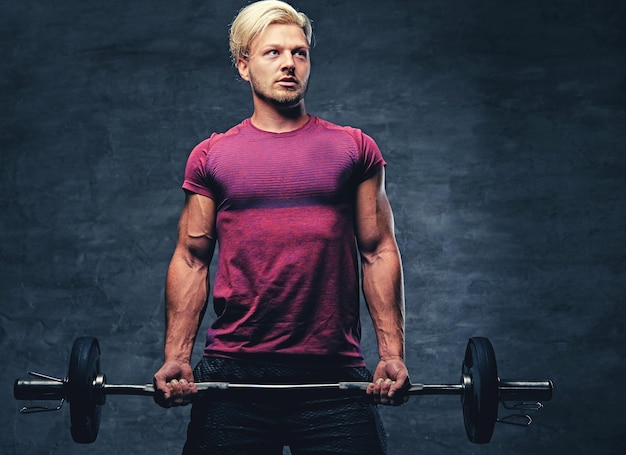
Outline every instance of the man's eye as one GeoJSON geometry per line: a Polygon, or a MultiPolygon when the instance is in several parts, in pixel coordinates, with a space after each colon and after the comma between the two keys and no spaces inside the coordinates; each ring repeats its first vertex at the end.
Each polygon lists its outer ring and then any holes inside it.
{"type": "Polygon", "coordinates": [[[307,57],[307,51],[305,50],[299,50],[294,52],[294,55],[305,58],[307,57]]]}
{"type": "Polygon", "coordinates": [[[267,55],[275,56],[279,54],[277,50],[269,50],[267,53],[267,55]]]}

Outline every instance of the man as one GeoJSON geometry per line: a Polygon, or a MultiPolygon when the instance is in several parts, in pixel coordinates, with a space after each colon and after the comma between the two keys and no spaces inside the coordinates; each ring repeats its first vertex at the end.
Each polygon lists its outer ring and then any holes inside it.
{"type": "Polygon", "coordinates": [[[251,85],[254,110],[252,116],[223,134],[214,134],[194,148],[187,163],[183,187],[187,195],[180,219],[177,244],[168,271],[166,283],[166,327],[164,364],[155,375],[156,402],[165,407],[188,404],[197,390],[193,381],[225,381],[233,383],[292,383],[356,381],[369,382],[368,398],[309,394],[290,396],[259,392],[252,397],[229,396],[225,393],[195,399],[184,454],[281,454],[283,446],[290,446],[292,453],[351,453],[360,455],[385,453],[386,442],[375,403],[398,404],[406,401],[402,391],[410,383],[404,360],[404,301],[401,261],[393,229],[393,218],[384,187],[384,160],[375,142],[359,130],[331,124],[307,113],[304,100],[310,73],[311,24],[307,16],[281,1],[269,0],[253,3],[241,10],[230,28],[231,55],[242,79],[251,85]],[[362,264],[362,289],[376,333],[380,360],[372,376],[366,369],[360,345],[358,253],[362,264]],[[212,300],[217,317],[208,330],[204,357],[192,373],[190,359],[196,334],[206,308],[209,289],[209,267],[217,241],[220,247],[212,300]]]}

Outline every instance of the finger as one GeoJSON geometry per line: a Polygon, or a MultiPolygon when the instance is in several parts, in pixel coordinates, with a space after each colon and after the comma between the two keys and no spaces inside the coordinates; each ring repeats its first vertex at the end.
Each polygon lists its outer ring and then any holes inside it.
{"type": "Polygon", "coordinates": [[[167,377],[159,372],[153,376],[153,382],[155,389],[158,389],[164,391],[167,389],[167,377]]]}
{"type": "Polygon", "coordinates": [[[183,406],[188,404],[192,401],[193,395],[198,392],[195,383],[187,381],[186,379],[177,379],[170,381],[171,391],[170,401],[173,406],[183,406]]]}
{"type": "Polygon", "coordinates": [[[375,403],[380,403],[380,386],[382,382],[382,381],[381,377],[379,379],[369,384],[366,390],[366,393],[370,395],[375,403]]]}
{"type": "Polygon", "coordinates": [[[155,402],[159,405],[165,408],[171,407],[170,398],[171,394],[167,385],[164,389],[155,387],[155,392],[153,397],[155,402]]]}
{"type": "Polygon", "coordinates": [[[375,395],[374,397],[375,391],[375,384],[373,383],[369,383],[366,389],[366,395],[370,395],[375,402],[375,395]]]}
{"type": "Polygon", "coordinates": [[[393,396],[397,394],[399,395],[403,394],[403,391],[408,388],[409,384],[408,381],[402,380],[396,380],[398,381],[394,381],[390,388],[390,393],[389,391],[390,396],[393,396]]]}
{"type": "Polygon", "coordinates": [[[381,393],[380,391],[381,399],[381,403],[385,404],[389,404],[391,396],[390,395],[390,389],[393,382],[390,378],[386,378],[381,384],[381,393]]]}
{"type": "Polygon", "coordinates": [[[168,382],[168,388],[170,389],[169,400],[171,406],[179,406],[183,404],[184,398],[183,384],[181,380],[173,379],[168,382]]]}
{"type": "Polygon", "coordinates": [[[374,391],[376,395],[379,399],[380,401],[383,397],[383,389],[385,385],[385,381],[383,378],[379,378],[376,382],[376,387],[375,385],[374,391]]]}
{"type": "Polygon", "coordinates": [[[192,395],[196,392],[195,384],[191,383],[184,379],[181,379],[179,382],[181,386],[181,393],[182,391],[181,400],[181,405],[185,405],[191,402],[192,395]]]}
{"type": "Polygon", "coordinates": [[[378,378],[373,385],[373,389],[372,393],[375,403],[385,404],[386,394],[384,389],[385,385],[385,380],[382,378],[378,378]]]}
{"type": "MultiPolygon", "coordinates": [[[[389,391],[390,404],[393,406],[397,406],[406,403],[409,399],[409,395],[403,387],[398,387],[389,391]]],[[[394,388],[395,386],[398,384],[394,384],[394,388]]]]}

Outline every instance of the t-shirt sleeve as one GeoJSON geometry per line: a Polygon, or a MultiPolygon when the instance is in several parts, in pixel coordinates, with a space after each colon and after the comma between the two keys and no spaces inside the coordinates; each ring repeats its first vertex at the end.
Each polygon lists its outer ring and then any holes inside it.
{"type": "Polygon", "coordinates": [[[357,143],[360,151],[360,166],[361,176],[360,181],[362,182],[372,177],[384,167],[386,163],[376,142],[370,136],[357,129],[352,130],[352,135],[357,143]]]}
{"type": "Polygon", "coordinates": [[[187,191],[205,196],[215,200],[216,196],[215,191],[211,184],[211,180],[207,173],[207,163],[208,155],[212,138],[209,138],[194,147],[189,156],[186,164],[182,188],[187,191]]]}

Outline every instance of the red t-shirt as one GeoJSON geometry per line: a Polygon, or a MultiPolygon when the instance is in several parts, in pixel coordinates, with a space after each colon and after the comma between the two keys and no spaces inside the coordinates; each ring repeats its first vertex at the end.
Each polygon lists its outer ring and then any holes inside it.
{"type": "Polygon", "coordinates": [[[359,295],[359,277],[354,225],[355,196],[358,185],[378,172],[385,164],[379,148],[371,138],[357,129],[339,126],[312,116],[304,126],[289,133],[272,133],[259,130],[247,119],[223,134],[214,134],[194,148],[190,155],[185,172],[184,189],[213,199],[217,206],[218,263],[213,291],[213,303],[217,318],[207,331],[205,355],[254,360],[284,364],[302,363],[344,367],[365,366],[360,344],[359,295]]]}

